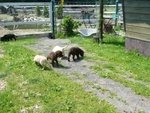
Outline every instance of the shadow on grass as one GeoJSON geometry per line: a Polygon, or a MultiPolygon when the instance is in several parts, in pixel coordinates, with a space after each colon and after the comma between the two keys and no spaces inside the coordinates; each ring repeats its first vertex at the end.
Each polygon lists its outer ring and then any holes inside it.
{"type": "Polygon", "coordinates": [[[123,42],[111,41],[107,42],[109,41],[104,41],[103,44],[109,44],[113,45],[120,46],[124,47],[125,46],[125,42],[123,42]]]}

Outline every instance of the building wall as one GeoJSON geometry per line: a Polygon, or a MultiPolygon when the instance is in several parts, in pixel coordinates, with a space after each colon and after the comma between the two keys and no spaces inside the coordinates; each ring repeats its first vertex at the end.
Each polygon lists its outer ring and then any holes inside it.
{"type": "Polygon", "coordinates": [[[129,50],[135,50],[135,49],[141,53],[147,56],[150,56],[150,51],[146,49],[150,48],[150,0],[124,0],[125,4],[125,12],[126,30],[126,48],[129,50]]]}
{"type": "Polygon", "coordinates": [[[148,41],[141,40],[133,38],[128,38],[130,37],[126,38],[126,42],[125,45],[127,50],[132,51],[137,51],[141,54],[145,55],[146,56],[150,56],[150,42],[148,41]]]}

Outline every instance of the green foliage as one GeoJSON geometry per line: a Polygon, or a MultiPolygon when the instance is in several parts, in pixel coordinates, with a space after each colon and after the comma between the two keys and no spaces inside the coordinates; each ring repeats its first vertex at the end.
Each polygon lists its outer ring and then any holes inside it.
{"type": "Polygon", "coordinates": [[[121,29],[121,25],[118,25],[114,27],[115,32],[116,31],[120,31],[121,29]]]}
{"type": "Polygon", "coordinates": [[[58,19],[62,19],[63,17],[63,6],[61,5],[59,5],[57,9],[57,17],[58,19]]]}
{"type": "Polygon", "coordinates": [[[65,37],[65,35],[63,33],[59,32],[57,32],[56,37],[61,39],[65,37]]]}
{"type": "Polygon", "coordinates": [[[47,18],[49,17],[49,13],[48,8],[47,6],[44,6],[43,16],[47,18]]]}
{"type": "Polygon", "coordinates": [[[74,31],[73,30],[78,28],[81,24],[78,22],[74,20],[73,19],[71,16],[67,16],[63,19],[62,23],[62,27],[65,33],[63,33],[67,36],[69,36],[74,35],[74,31]]]}
{"type": "Polygon", "coordinates": [[[74,25],[73,29],[78,29],[78,27],[82,25],[79,21],[74,21],[74,25]]]}
{"type": "Polygon", "coordinates": [[[36,14],[37,16],[41,16],[42,14],[41,10],[39,6],[36,6],[36,14]]]}

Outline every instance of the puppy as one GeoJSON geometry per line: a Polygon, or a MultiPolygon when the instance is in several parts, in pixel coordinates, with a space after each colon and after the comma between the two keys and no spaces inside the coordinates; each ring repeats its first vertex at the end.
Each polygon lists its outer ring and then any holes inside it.
{"type": "Polygon", "coordinates": [[[37,65],[45,69],[48,69],[46,68],[51,69],[51,66],[48,62],[47,58],[44,56],[40,55],[36,55],[34,58],[34,60],[33,60],[36,64],[37,65]]]}
{"type": "Polygon", "coordinates": [[[15,40],[16,42],[16,35],[12,34],[5,34],[2,38],[1,36],[1,41],[6,42],[6,41],[15,40]]]}
{"type": "Polygon", "coordinates": [[[54,52],[50,52],[47,57],[47,60],[49,60],[50,58],[53,68],[56,63],[57,67],[59,64],[58,65],[58,60],[56,60],[60,57],[63,57],[63,55],[62,51],[58,51],[54,52]]]}
{"type": "Polygon", "coordinates": [[[75,61],[75,57],[76,55],[77,59],[81,59],[80,58],[79,56],[83,57],[84,55],[84,51],[78,47],[72,47],[69,49],[68,56],[68,60],[70,63],[70,57],[72,54],[73,58],[72,56],[73,60],[74,61],[75,61]]]}
{"type": "Polygon", "coordinates": [[[61,51],[62,51],[63,56],[65,56],[65,49],[67,46],[67,45],[63,47],[57,46],[55,46],[52,50],[52,52],[61,51]]]}

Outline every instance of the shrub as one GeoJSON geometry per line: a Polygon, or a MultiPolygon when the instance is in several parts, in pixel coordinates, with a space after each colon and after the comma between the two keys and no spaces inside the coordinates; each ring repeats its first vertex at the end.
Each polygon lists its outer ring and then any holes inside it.
{"type": "Polygon", "coordinates": [[[61,5],[59,5],[57,11],[57,17],[58,19],[62,19],[63,17],[63,6],[61,5]]]}
{"type": "Polygon", "coordinates": [[[80,22],[74,21],[72,17],[70,16],[66,16],[63,20],[61,26],[62,24],[63,31],[64,29],[64,34],[68,36],[70,36],[74,34],[73,28],[74,29],[76,29],[81,25],[80,22]]]}
{"type": "Polygon", "coordinates": [[[48,7],[44,6],[43,16],[47,18],[49,17],[49,14],[48,7]]]}
{"type": "Polygon", "coordinates": [[[36,14],[37,16],[41,16],[41,14],[42,14],[39,6],[36,6],[36,14]]]}

